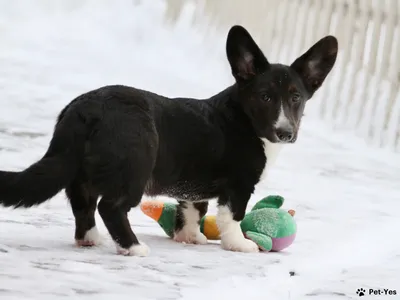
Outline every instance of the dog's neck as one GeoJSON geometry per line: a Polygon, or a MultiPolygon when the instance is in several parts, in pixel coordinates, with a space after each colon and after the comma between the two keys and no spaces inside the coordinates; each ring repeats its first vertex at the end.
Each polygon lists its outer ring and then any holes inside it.
{"type": "Polygon", "coordinates": [[[267,177],[268,173],[271,168],[275,163],[279,154],[281,151],[284,144],[278,143],[273,143],[268,140],[264,138],[261,138],[262,141],[264,146],[264,150],[267,161],[262,174],[260,178],[260,182],[261,181],[267,177]]]}
{"type": "MultiPolygon", "coordinates": [[[[247,129],[252,131],[256,136],[256,133],[252,125],[250,120],[245,113],[242,108],[238,100],[237,94],[238,92],[236,83],[217,94],[206,100],[208,101],[227,118],[233,120],[237,118],[249,120],[245,123],[247,129]]],[[[284,144],[278,143],[273,143],[268,140],[269,139],[258,137],[262,143],[267,161],[260,179],[260,181],[266,178],[268,173],[270,169],[275,163],[280,152],[284,144]]],[[[239,123],[242,125],[244,123],[239,123]]]]}
{"type": "Polygon", "coordinates": [[[206,100],[213,108],[225,115],[229,115],[228,117],[234,117],[244,118],[248,119],[243,110],[238,98],[238,88],[237,84],[233,84],[215,95],[206,100]]]}

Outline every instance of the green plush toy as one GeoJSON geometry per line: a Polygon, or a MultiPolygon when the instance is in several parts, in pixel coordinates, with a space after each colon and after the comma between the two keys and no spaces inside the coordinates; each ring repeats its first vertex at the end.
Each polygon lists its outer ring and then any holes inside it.
{"type": "MultiPolygon", "coordinates": [[[[283,204],[285,198],[276,195],[266,197],[255,204],[251,211],[246,214],[240,225],[245,237],[251,240],[257,244],[262,251],[280,251],[291,245],[295,239],[297,227],[293,217],[295,213],[294,210],[287,211],[280,208],[283,204]]],[[[141,210],[147,215],[157,221],[169,237],[173,238],[176,216],[177,204],[157,201],[143,201],[141,204],[141,210]]],[[[201,219],[200,228],[201,232],[210,240],[220,240],[220,235],[215,216],[210,216],[206,215],[201,219]]]]}

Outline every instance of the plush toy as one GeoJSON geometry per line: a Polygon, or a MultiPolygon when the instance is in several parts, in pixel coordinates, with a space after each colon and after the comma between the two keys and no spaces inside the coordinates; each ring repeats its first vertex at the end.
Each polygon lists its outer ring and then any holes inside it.
{"type": "MultiPolygon", "coordinates": [[[[296,211],[292,210],[286,211],[280,208],[284,202],[284,198],[280,196],[269,196],[257,202],[250,212],[246,214],[240,225],[245,237],[251,240],[257,244],[262,251],[280,251],[291,245],[295,239],[297,226],[293,217],[296,211]]],[[[168,236],[172,238],[174,233],[177,204],[157,201],[143,201],[141,204],[141,210],[147,215],[158,222],[168,236]]],[[[209,240],[220,240],[220,235],[216,221],[216,216],[205,215],[200,222],[200,230],[209,240]]]]}

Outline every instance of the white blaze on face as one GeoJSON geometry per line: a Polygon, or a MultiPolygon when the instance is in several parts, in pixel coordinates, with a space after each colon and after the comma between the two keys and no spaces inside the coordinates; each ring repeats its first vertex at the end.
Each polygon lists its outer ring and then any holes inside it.
{"type": "Polygon", "coordinates": [[[277,120],[275,124],[275,128],[288,129],[292,127],[289,120],[285,114],[284,107],[283,109],[283,104],[281,104],[280,109],[279,115],[277,120]]]}
{"type": "MultiPolygon", "coordinates": [[[[266,164],[262,173],[260,177],[260,182],[264,180],[266,178],[271,167],[276,161],[279,154],[282,148],[283,143],[273,143],[268,140],[269,139],[261,138],[264,148],[266,159],[267,159],[266,164]]],[[[274,126],[276,130],[278,128],[282,129],[287,129],[291,128],[291,125],[289,120],[286,116],[284,112],[283,104],[281,102],[280,110],[277,121],[276,121],[274,126]]]]}

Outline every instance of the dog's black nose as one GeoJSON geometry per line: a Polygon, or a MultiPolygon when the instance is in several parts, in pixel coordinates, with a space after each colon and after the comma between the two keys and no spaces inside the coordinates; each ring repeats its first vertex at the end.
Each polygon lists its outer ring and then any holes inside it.
{"type": "Polygon", "coordinates": [[[281,142],[291,142],[293,140],[294,136],[294,134],[292,130],[288,129],[277,129],[276,132],[276,134],[278,138],[281,142]]]}

